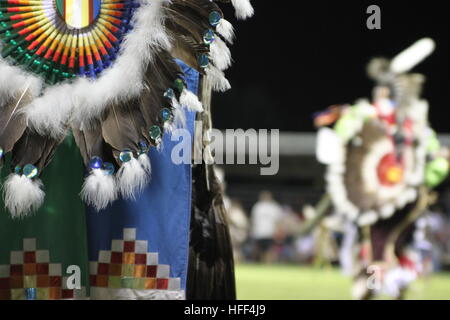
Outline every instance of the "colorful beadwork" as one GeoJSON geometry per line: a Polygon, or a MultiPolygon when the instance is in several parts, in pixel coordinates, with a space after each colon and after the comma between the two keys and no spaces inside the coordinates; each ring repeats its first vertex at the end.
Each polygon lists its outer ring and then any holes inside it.
{"type": "Polygon", "coordinates": [[[73,299],[79,296],[84,296],[83,290],[75,290],[67,288],[67,276],[63,276],[63,272],[62,265],[58,263],[51,263],[49,250],[41,250],[36,248],[36,238],[27,238],[23,240],[23,249],[20,251],[10,251],[10,265],[0,265],[0,300],[34,300],[73,299]]]}
{"type": "Polygon", "coordinates": [[[170,265],[160,264],[158,260],[158,252],[148,252],[148,241],[136,239],[136,228],[124,229],[124,235],[122,240],[112,240],[111,247],[111,251],[100,251],[98,261],[90,261],[90,281],[91,287],[96,287],[114,289],[126,288],[140,290],[180,290],[181,286],[181,282],[180,278],[170,278],[170,265]]]}
{"type": "Polygon", "coordinates": [[[124,35],[131,27],[130,23],[134,10],[138,5],[135,0],[0,0],[0,40],[4,43],[1,54],[4,58],[9,56],[24,68],[44,78],[48,84],[52,84],[79,76],[85,76],[94,78],[110,65],[115,58],[124,35]]]}

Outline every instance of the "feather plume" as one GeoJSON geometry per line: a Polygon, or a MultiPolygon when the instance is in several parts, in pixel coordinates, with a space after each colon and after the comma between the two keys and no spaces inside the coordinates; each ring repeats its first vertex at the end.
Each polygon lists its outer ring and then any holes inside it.
{"type": "Polygon", "coordinates": [[[249,18],[254,15],[254,10],[249,0],[231,0],[236,12],[236,17],[243,20],[249,18]]]}
{"type": "Polygon", "coordinates": [[[232,88],[229,82],[225,77],[224,73],[222,71],[211,65],[209,65],[206,69],[205,71],[210,82],[213,90],[215,91],[224,92],[232,88]]]}
{"type": "Polygon", "coordinates": [[[99,211],[105,208],[111,203],[117,199],[117,191],[115,179],[114,175],[108,175],[104,170],[100,169],[94,169],[91,173],[85,180],[81,193],[81,197],[87,204],[92,206],[98,211],[99,211]]]}
{"type": "Polygon", "coordinates": [[[197,96],[190,91],[186,89],[184,89],[181,94],[180,99],[180,104],[183,106],[187,107],[189,111],[203,112],[203,107],[197,96]]]}
{"type": "Polygon", "coordinates": [[[234,42],[235,37],[235,33],[233,25],[230,22],[225,19],[221,19],[219,23],[216,28],[217,33],[221,35],[225,40],[231,44],[234,42]]]}
{"type": "Polygon", "coordinates": [[[118,187],[120,191],[123,198],[135,200],[136,199],[136,195],[140,193],[148,183],[150,179],[150,176],[144,167],[147,168],[151,165],[148,164],[142,165],[143,162],[149,161],[148,157],[146,158],[142,158],[138,160],[134,158],[127,162],[122,165],[117,174],[118,182],[118,187]]]}
{"type": "Polygon", "coordinates": [[[4,185],[4,200],[6,208],[9,210],[13,218],[22,218],[26,216],[39,208],[43,203],[45,195],[44,191],[42,189],[42,182],[38,179],[30,179],[22,175],[10,174],[7,179],[4,185]]]}

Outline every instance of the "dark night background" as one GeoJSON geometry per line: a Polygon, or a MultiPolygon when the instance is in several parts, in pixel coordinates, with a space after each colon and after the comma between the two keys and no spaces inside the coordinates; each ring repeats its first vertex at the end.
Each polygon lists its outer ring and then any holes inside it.
{"type": "Polygon", "coordinates": [[[365,67],[370,58],[376,56],[392,57],[422,37],[432,37],[438,45],[434,54],[413,70],[428,76],[424,94],[431,104],[430,118],[432,126],[439,132],[450,132],[445,114],[450,105],[448,100],[450,61],[449,13],[444,1],[435,0],[415,2],[402,0],[388,1],[282,1],[254,0],[255,17],[247,21],[237,22],[232,17],[232,11],[225,11],[235,25],[238,38],[233,48],[234,66],[226,72],[234,89],[224,94],[216,94],[214,98],[214,125],[220,129],[231,128],[277,128],[286,131],[314,131],[311,114],[332,104],[354,102],[357,98],[370,96],[372,83],[366,76],[365,67]],[[382,30],[370,30],[366,29],[367,7],[372,4],[380,5],[382,13],[382,30]]]}

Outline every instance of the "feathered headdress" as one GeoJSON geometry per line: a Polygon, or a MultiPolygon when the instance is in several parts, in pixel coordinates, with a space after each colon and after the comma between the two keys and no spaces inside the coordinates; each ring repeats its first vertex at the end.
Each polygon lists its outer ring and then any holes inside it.
{"type": "Polygon", "coordinates": [[[42,204],[44,195],[39,177],[52,158],[54,152],[71,128],[86,165],[91,170],[85,181],[81,194],[84,200],[98,209],[104,208],[120,194],[125,198],[132,198],[148,181],[151,169],[147,154],[150,146],[159,146],[163,132],[183,124],[183,108],[202,112],[202,105],[194,94],[186,89],[182,73],[174,60],[181,59],[204,74],[214,90],[223,91],[231,87],[222,72],[232,63],[227,43],[232,43],[234,36],[233,27],[225,18],[216,2],[233,3],[238,18],[249,18],[254,12],[249,0],[0,0],[0,154],[3,160],[5,154],[12,151],[12,171],[4,185],[5,204],[14,217],[25,215],[42,204]]]}

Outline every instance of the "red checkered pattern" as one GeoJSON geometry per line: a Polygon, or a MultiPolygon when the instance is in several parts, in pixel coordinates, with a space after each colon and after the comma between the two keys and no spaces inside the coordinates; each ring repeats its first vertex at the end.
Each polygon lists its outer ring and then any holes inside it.
{"type": "Polygon", "coordinates": [[[35,290],[35,299],[43,300],[74,299],[74,290],[65,288],[66,278],[62,277],[62,269],[61,264],[56,264],[50,263],[50,255],[48,250],[36,250],[36,239],[23,239],[23,251],[11,251],[10,256],[10,265],[0,265],[0,300],[22,300],[27,298],[26,290],[31,289],[35,290]]]}
{"type": "Polygon", "coordinates": [[[136,229],[124,229],[123,239],[117,240],[113,240],[111,246],[111,251],[100,251],[98,261],[90,263],[90,282],[91,286],[95,287],[115,289],[122,289],[126,288],[130,289],[147,290],[180,290],[180,278],[170,278],[170,266],[166,265],[158,264],[158,253],[154,253],[148,252],[148,241],[136,240],[136,229]]]}

